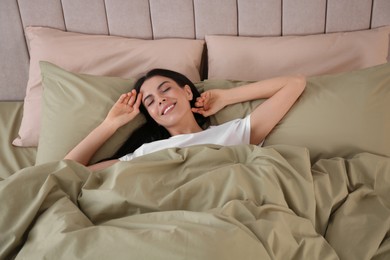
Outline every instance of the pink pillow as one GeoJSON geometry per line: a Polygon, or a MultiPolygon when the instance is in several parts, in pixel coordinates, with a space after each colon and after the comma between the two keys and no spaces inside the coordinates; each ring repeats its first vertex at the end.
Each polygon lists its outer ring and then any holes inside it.
{"type": "Polygon", "coordinates": [[[18,136],[13,142],[13,146],[38,146],[41,121],[41,107],[42,85],[39,61],[48,61],[72,72],[98,75],[122,77],[126,78],[135,77],[153,68],[164,68],[181,72],[195,82],[200,81],[200,66],[204,44],[203,40],[180,39],[143,40],[103,35],[90,35],[63,31],[51,28],[35,27],[27,27],[25,30],[29,45],[30,53],[30,67],[22,120],[18,136]]]}
{"type": "Polygon", "coordinates": [[[389,50],[389,40],[390,26],[370,30],[302,36],[258,37],[212,36],[206,36],[206,41],[208,52],[208,79],[224,79],[250,81],[255,81],[277,76],[293,74],[303,74],[307,76],[311,76],[352,71],[386,63],[389,50]]]}

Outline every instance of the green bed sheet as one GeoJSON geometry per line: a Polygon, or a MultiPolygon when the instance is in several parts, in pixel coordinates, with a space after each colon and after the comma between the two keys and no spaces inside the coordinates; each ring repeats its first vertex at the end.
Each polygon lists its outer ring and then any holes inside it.
{"type": "Polygon", "coordinates": [[[225,147],[203,145],[179,149],[169,149],[141,157],[129,162],[120,162],[102,171],[92,172],[85,167],[70,161],[59,161],[23,169],[0,182],[0,259],[33,259],[249,259],[390,259],[390,159],[366,153],[360,154],[347,160],[340,158],[321,160],[311,166],[308,149],[291,146],[275,146],[264,148],[248,145],[225,147]]]}
{"type": "Polygon", "coordinates": [[[35,147],[27,148],[16,147],[12,145],[12,142],[17,136],[23,112],[23,102],[11,102],[1,101],[0,104],[0,180],[4,179],[11,175],[15,172],[21,169],[35,164],[36,151],[37,149],[35,147]]]}

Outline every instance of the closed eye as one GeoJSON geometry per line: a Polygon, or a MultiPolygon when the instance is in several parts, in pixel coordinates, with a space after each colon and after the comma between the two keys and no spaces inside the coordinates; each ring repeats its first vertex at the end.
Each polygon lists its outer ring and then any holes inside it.
{"type": "MultiPolygon", "coordinates": [[[[161,83],[157,88],[160,92],[165,93],[163,92],[168,92],[171,88],[171,86],[167,85],[168,81],[165,81],[161,83]]],[[[152,94],[148,94],[143,100],[145,106],[148,107],[154,103],[154,99],[152,94]]]]}
{"type": "Polygon", "coordinates": [[[168,86],[169,87],[164,88],[162,91],[162,92],[166,92],[170,90],[172,88],[168,86]]]}
{"type": "Polygon", "coordinates": [[[154,100],[149,100],[151,101],[147,102],[146,106],[148,107],[154,103],[154,100]]]}

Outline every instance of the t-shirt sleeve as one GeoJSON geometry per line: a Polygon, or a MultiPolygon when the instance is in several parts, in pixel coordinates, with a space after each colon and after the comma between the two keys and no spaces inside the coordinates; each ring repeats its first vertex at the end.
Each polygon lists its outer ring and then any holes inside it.
{"type": "MultiPolygon", "coordinates": [[[[245,130],[244,135],[246,139],[247,143],[247,144],[251,144],[250,143],[251,127],[250,114],[243,119],[242,120],[242,124],[244,124],[245,130]]],[[[263,146],[264,140],[264,139],[256,146],[263,146]]]]}

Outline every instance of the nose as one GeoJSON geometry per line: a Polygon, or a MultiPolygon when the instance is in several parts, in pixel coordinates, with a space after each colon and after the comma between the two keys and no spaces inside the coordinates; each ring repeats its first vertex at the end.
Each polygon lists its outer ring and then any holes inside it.
{"type": "Polygon", "coordinates": [[[165,102],[166,102],[166,98],[161,98],[159,102],[159,106],[160,105],[165,102]]]}

